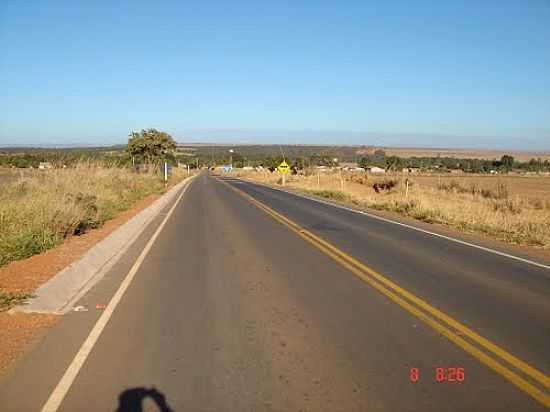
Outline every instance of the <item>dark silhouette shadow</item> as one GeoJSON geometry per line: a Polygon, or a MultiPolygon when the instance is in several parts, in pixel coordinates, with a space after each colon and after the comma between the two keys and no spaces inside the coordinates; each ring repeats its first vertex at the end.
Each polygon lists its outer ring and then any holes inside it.
{"type": "Polygon", "coordinates": [[[155,402],[160,412],[175,412],[167,403],[165,395],[154,387],[149,389],[144,387],[138,387],[132,388],[126,390],[119,395],[119,404],[115,412],[143,412],[143,400],[149,397],[155,402]]]}

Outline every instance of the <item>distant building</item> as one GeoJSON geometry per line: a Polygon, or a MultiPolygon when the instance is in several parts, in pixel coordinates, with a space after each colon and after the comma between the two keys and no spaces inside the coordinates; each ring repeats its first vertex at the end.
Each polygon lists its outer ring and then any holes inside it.
{"type": "Polygon", "coordinates": [[[49,162],[40,162],[38,168],[42,170],[48,169],[52,169],[53,167],[51,163],[49,162]]]}
{"type": "Polygon", "coordinates": [[[385,170],[385,169],[375,166],[371,166],[373,167],[369,167],[368,170],[371,173],[377,173],[379,174],[387,172],[385,170]]]}

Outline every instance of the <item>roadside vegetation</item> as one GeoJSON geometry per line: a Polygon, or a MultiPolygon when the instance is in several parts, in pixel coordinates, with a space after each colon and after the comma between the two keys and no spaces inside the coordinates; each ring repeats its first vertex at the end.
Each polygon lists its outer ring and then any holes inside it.
{"type": "MultiPolygon", "coordinates": [[[[380,176],[363,172],[328,171],[322,172],[311,169],[299,174],[287,176],[287,187],[333,200],[352,204],[361,208],[368,208],[393,212],[425,222],[442,224],[467,232],[483,234],[506,242],[550,249],[550,177],[480,176],[469,175],[465,177],[429,175],[413,176],[401,173],[387,174],[380,176]]],[[[236,171],[238,175],[271,184],[281,184],[279,172],[272,172],[265,171],[236,171]]]]}
{"type": "Polygon", "coordinates": [[[0,289],[0,312],[8,310],[15,306],[23,303],[32,297],[32,294],[21,292],[5,292],[0,289]]]}
{"type": "MultiPolygon", "coordinates": [[[[130,146],[129,156],[133,156],[134,167],[125,167],[100,161],[84,160],[74,163],[69,167],[29,171],[25,173],[13,173],[1,183],[0,200],[0,267],[12,261],[23,259],[42,252],[59,244],[69,237],[82,234],[91,229],[98,227],[121,212],[132,207],[137,201],[153,194],[159,194],[165,190],[165,184],[159,170],[159,165],[167,156],[175,145],[170,135],[151,129],[133,134],[131,142],[139,144],[130,146]]],[[[172,181],[181,180],[186,174],[181,169],[173,168],[172,181]]],[[[1,301],[7,301],[12,298],[3,296],[1,301]]]]}
{"type": "Polygon", "coordinates": [[[81,234],[92,228],[96,228],[122,211],[129,208],[138,200],[154,193],[160,193],[164,186],[160,177],[153,172],[134,173],[129,169],[99,167],[92,163],[82,163],[71,169],[59,169],[45,170],[4,185],[0,194],[0,266],[14,260],[22,259],[44,251],[58,244],[69,236],[81,234]]]}

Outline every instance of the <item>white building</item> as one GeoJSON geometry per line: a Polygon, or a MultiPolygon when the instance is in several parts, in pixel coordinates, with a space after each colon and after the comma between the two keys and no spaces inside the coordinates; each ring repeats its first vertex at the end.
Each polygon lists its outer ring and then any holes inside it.
{"type": "Polygon", "coordinates": [[[377,174],[385,173],[385,169],[375,166],[371,167],[369,169],[370,174],[371,173],[379,173],[377,174]]]}
{"type": "Polygon", "coordinates": [[[48,169],[52,169],[53,167],[51,163],[49,162],[40,162],[38,168],[42,170],[48,169]]]}

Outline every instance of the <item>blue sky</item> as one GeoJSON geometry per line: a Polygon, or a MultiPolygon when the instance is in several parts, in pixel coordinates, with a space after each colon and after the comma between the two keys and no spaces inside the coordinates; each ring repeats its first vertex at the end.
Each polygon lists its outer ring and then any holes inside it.
{"type": "Polygon", "coordinates": [[[193,141],[363,144],[415,146],[513,148],[550,151],[550,0],[484,1],[292,1],[288,2],[234,1],[230,2],[186,1],[33,1],[0,0],[0,144],[107,144],[124,142],[129,130],[150,127],[165,129],[180,141],[193,141]]]}

